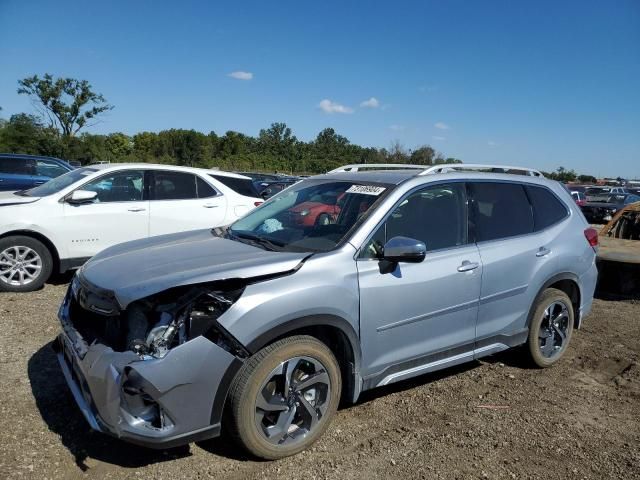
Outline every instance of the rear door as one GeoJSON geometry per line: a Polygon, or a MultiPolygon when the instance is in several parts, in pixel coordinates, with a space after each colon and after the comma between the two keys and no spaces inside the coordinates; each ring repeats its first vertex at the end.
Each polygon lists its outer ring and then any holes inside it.
{"type": "Polygon", "coordinates": [[[360,292],[361,332],[363,355],[363,375],[373,377],[373,385],[390,383],[428,370],[439,362],[451,362],[469,360],[473,355],[478,300],[481,286],[482,268],[477,247],[468,241],[466,191],[463,182],[425,186],[402,199],[362,250],[357,261],[360,292]],[[384,261],[380,261],[383,243],[396,236],[403,236],[423,241],[429,250],[423,263],[398,263],[393,272],[384,272],[384,261]]]}
{"type": "MultiPolygon", "coordinates": [[[[554,231],[542,226],[544,222],[540,218],[538,226],[534,222],[534,212],[528,193],[529,187],[516,182],[471,182],[469,186],[472,203],[472,227],[483,264],[483,274],[476,332],[476,350],[478,354],[491,350],[498,350],[513,343],[519,343],[526,339],[526,323],[529,310],[543,279],[549,278],[555,270],[554,243],[554,231]]],[[[537,196],[539,187],[531,187],[532,195],[537,196]]]]}
{"type": "Polygon", "coordinates": [[[151,175],[150,230],[150,236],[223,226],[226,218],[226,198],[209,183],[199,176],[192,173],[167,170],[153,170],[151,175]]]}
{"type": "Polygon", "coordinates": [[[65,239],[69,258],[83,258],[90,257],[107,247],[120,243],[146,237],[149,231],[149,205],[144,186],[144,172],[140,170],[121,170],[107,173],[82,185],[78,189],[98,192],[94,202],[76,205],[64,202],[64,221],[60,228],[61,237],[65,239]]]}

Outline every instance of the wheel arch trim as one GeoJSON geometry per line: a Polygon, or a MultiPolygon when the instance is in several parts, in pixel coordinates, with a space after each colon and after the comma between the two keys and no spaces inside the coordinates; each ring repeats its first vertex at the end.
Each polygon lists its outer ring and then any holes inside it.
{"type": "MultiPolygon", "coordinates": [[[[296,318],[280,324],[250,341],[246,346],[248,351],[253,354],[269,344],[281,338],[288,336],[297,331],[312,327],[316,328],[320,328],[324,326],[334,328],[340,331],[345,337],[350,347],[353,360],[352,370],[349,381],[345,382],[348,387],[348,398],[355,403],[362,389],[362,379],[360,374],[362,353],[358,334],[351,324],[343,318],[336,315],[326,314],[315,314],[296,318]]],[[[329,349],[333,346],[328,345],[329,349]]]]}
{"type": "MultiPolygon", "coordinates": [[[[562,272],[553,275],[544,282],[538,291],[538,292],[534,298],[527,317],[527,327],[530,325],[531,316],[540,297],[544,291],[553,285],[561,281],[570,281],[575,284],[578,296],[576,305],[574,302],[574,326],[579,329],[581,320],[580,309],[582,294],[579,278],[579,276],[571,272],[562,272]]],[[[571,299],[573,304],[573,299],[571,299]]]]}

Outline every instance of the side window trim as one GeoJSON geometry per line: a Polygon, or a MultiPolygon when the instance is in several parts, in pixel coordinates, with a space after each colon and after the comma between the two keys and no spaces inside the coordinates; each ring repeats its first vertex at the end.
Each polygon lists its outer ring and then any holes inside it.
{"type": "MultiPolygon", "coordinates": [[[[409,197],[418,191],[428,188],[440,185],[453,184],[462,184],[465,196],[464,209],[464,216],[466,219],[466,237],[467,241],[465,244],[441,248],[427,251],[427,255],[435,253],[469,247],[475,243],[470,234],[470,228],[469,189],[467,184],[467,180],[460,180],[450,179],[420,184],[407,192],[388,210],[380,221],[371,231],[363,242],[358,248],[354,258],[358,261],[381,261],[377,258],[368,258],[362,256],[365,248],[382,227],[386,229],[387,221],[393,212],[409,197]]],[[[386,238],[386,230],[385,232],[385,240],[386,238]]]]}

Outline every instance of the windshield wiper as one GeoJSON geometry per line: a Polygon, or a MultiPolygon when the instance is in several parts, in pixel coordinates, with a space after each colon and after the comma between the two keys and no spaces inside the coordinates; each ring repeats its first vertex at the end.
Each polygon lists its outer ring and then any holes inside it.
{"type": "Polygon", "coordinates": [[[246,240],[252,244],[252,245],[261,247],[267,250],[276,251],[282,250],[285,245],[282,243],[277,242],[261,237],[254,235],[242,233],[232,233],[229,231],[227,231],[227,235],[233,238],[234,237],[241,240],[246,240]]]}
{"type": "Polygon", "coordinates": [[[25,197],[30,196],[27,192],[29,191],[27,190],[22,190],[14,192],[14,195],[25,197]]]}

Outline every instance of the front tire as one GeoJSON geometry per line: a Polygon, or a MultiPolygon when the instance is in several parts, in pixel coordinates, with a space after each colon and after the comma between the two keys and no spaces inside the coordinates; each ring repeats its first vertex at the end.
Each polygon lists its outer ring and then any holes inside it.
{"type": "Polygon", "coordinates": [[[546,368],[556,363],[564,356],[572,336],[574,321],[574,312],[572,302],[566,293],[558,289],[550,288],[543,292],[538,299],[530,319],[529,336],[527,344],[528,355],[530,359],[537,367],[546,368]]]}
{"type": "Polygon", "coordinates": [[[293,455],[309,447],[324,433],[337,409],[341,393],[341,378],[339,366],[335,357],[326,345],[311,336],[293,336],[278,341],[262,349],[247,360],[234,381],[229,398],[229,432],[246,450],[256,457],[271,460],[293,455]]]}
{"type": "Polygon", "coordinates": [[[13,292],[27,292],[39,289],[51,275],[53,264],[53,259],[51,253],[43,243],[31,237],[17,235],[0,238],[0,291],[13,292]]]}

